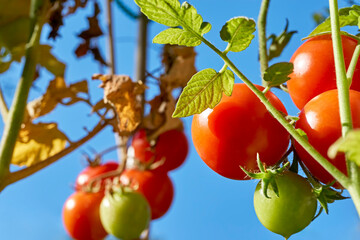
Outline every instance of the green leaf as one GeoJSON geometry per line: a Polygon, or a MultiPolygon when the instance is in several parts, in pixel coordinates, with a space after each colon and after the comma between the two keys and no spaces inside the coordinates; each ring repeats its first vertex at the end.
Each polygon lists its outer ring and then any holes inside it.
{"type": "MultiPolygon", "coordinates": [[[[339,10],[339,17],[340,27],[349,26],[358,26],[359,22],[360,10],[360,6],[356,5],[354,5],[351,7],[343,8],[339,10]]],[[[331,31],[331,27],[330,18],[327,18],[324,22],[319,25],[310,33],[309,37],[320,34],[320,33],[327,32],[331,31]]]]}
{"type": "Polygon", "coordinates": [[[178,0],[135,0],[135,3],[140,7],[142,12],[150,19],[161,24],[171,27],[175,27],[180,25],[178,17],[181,8],[180,3],[178,0]]]}
{"type": "Polygon", "coordinates": [[[244,17],[237,17],[229,20],[222,28],[220,32],[220,36],[222,40],[229,43],[229,48],[228,46],[229,51],[238,52],[245,50],[249,46],[251,42],[254,37],[255,27],[256,25],[254,20],[244,17]]]}
{"type": "Polygon", "coordinates": [[[38,63],[44,67],[50,72],[56,76],[60,76],[60,77],[64,76],[65,68],[65,64],[61,62],[54,56],[50,52],[52,47],[48,45],[41,45],[37,48],[38,56],[38,63]]]}
{"type": "Polygon", "coordinates": [[[176,45],[174,44],[181,45],[191,47],[197,46],[201,44],[201,40],[189,32],[186,31],[182,29],[176,28],[170,28],[161,32],[156,36],[155,37],[154,36],[153,43],[166,44],[171,44],[176,45]]]}
{"type": "Polygon", "coordinates": [[[171,28],[162,32],[155,37],[153,41],[154,43],[169,44],[174,44],[188,46],[196,46],[201,44],[201,36],[210,31],[211,27],[210,23],[206,22],[203,22],[201,15],[199,15],[194,7],[185,1],[181,6],[178,0],[135,0],[136,4],[140,7],[142,12],[150,19],[164,25],[171,27],[183,27],[181,28],[171,28]]]}
{"type": "Polygon", "coordinates": [[[274,34],[270,35],[268,39],[269,40],[271,40],[271,43],[269,47],[268,54],[268,59],[269,61],[273,59],[274,58],[279,57],[288,43],[291,39],[293,35],[294,34],[298,32],[296,31],[292,31],[288,32],[288,19],[286,22],[285,28],[282,33],[277,36],[274,34]]]}
{"type": "Polygon", "coordinates": [[[12,62],[13,61],[9,61],[5,62],[0,61],[0,73],[2,73],[8,70],[9,69],[12,62]]]}
{"type": "Polygon", "coordinates": [[[360,165],[360,130],[352,130],[347,134],[345,138],[341,138],[336,141],[328,150],[328,156],[331,158],[335,158],[338,152],[342,152],[346,153],[347,158],[352,161],[356,163],[359,167],[360,165]]]}
{"type": "Polygon", "coordinates": [[[179,99],[175,110],[172,117],[184,117],[200,113],[209,108],[213,108],[221,101],[223,91],[227,96],[231,95],[235,78],[231,70],[226,70],[220,74],[213,69],[206,69],[199,72],[192,77],[183,91],[179,99]]]}
{"type": "Polygon", "coordinates": [[[290,79],[290,78],[287,76],[293,72],[293,64],[288,62],[282,62],[274,64],[265,70],[264,75],[264,80],[268,82],[268,87],[278,86],[284,83],[290,79]]]}

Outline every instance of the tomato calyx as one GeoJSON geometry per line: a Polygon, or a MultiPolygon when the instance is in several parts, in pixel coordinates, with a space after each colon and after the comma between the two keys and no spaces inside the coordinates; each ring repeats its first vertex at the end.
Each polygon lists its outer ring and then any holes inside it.
{"type": "Polygon", "coordinates": [[[332,188],[332,187],[336,182],[336,180],[335,180],[329,184],[324,185],[314,178],[301,161],[299,161],[299,163],[304,172],[307,177],[308,181],[312,184],[313,191],[320,205],[320,208],[314,219],[318,217],[322,212],[324,210],[327,215],[329,212],[328,204],[330,204],[336,201],[337,200],[342,200],[350,198],[342,196],[343,190],[343,189],[337,191],[336,189],[332,188]]]}
{"type": "Polygon", "coordinates": [[[291,163],[287,162],[281,167],[272,169],[273,168],[266,169],[264,165],[261,161],[258,153],[257,156],[257,163],[260,170],[260,172],[256,173],[252,173],[248,171],[241,166],[239,167],[251,178],[256,179],[260,179],[261,183],[261,190],[262,194],[267,198],[271,198],[268,195],[268,189],[270,185],[277,197],[279,197],[279,193],[276,181],[275,182],[275,177],[280,174],[287,170],[290,164],[291,163]]]}

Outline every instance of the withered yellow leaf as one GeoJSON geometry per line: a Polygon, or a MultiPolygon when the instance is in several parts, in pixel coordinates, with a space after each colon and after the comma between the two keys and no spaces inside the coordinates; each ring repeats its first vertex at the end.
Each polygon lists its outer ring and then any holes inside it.
{"type": "Polygon", "coordinates": [[[66,135],[59,130],[56,123],[42,123],[34,124],[28,123],[20,130],[18,138],[15,147],[13,157],[11,163],[20,166],[30,166],[34,164],[44,160],[51,156],[52,156],[64,149],[66,145],[67,141],[66,135]]]}
{"type": "Polygon", "coordinates": [[[87,81],[81,81],[67,86],[63,78],[61,77],[57,77],[50,82],[48,88],[44,95],[32,101],[27,104],[27,110],[31,119],[34,119],[47,114],[53,110],[54,110],[58,103],[62,102],[63,99],[68,99],[66,104],[69,105],[73,104],[79,101],[77,97],[77,93],[88,93],[88,88],[87,81]]]}
{"type": "Polygon", "coordinates": [[[98,79],[102,81],[101,87],[104,89],[104,102],[109,103],[113,106],[116,112],[118,120],[118,128],[120,136],[124,136],[128,135],[137,128],[141,121],[142,117],[142,107],[141,102],[139,96],[146,90],[146,86],[140,82],[133,82],[129,76],[121,75],[104,75],[98,74],[93,76],[93,79],[98,79]]]}

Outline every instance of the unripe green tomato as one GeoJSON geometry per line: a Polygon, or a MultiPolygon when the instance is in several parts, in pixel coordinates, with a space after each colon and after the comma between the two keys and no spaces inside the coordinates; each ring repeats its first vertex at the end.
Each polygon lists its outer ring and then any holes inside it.
{"type": "Polygon", "coordinates": [[[268,196],[271,198],[266,198],[262,192],[260,183],[257,185],[254,196],[254,205],[256,214],[261,223],[268,229],[273,232],[281,235],[288,239],[291,235],[300,231],[307,227],[313,219],[315,215],[317,207],[317,200],[312,190],[310,183],[304,178],[295,173],[287,171],[275,177],[279,193],[279,197],[275,194],[270,185],[268,189],[268,196]]]}
{"type": "Polygon", "coordinates": [[[100,218],[103,225],[106,231],[114,236],[123,240],[128,240],[137,239],[146,228],[148,225],[151,217],[150,208],[148,203],[144,197],[140,194],[131,190],[125,189],[122,192],[107,193],[103,199],[100,205],[100,218]]]}

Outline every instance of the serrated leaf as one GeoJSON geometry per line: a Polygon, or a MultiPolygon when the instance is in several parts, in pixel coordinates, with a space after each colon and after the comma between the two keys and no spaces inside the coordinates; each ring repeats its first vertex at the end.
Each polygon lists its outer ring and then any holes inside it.
{"type": "Polygon", "coordinates": [[[50,72],[56,76],[58,77],[62,77],[64,76],[65,68],[65,64],[59,61],[55,56],[51,54],[51,51],[52,47],[48,45],[41,45],[37,47],[38,59],[38,63],[44,67],[50,72]]]}
{"type": "Polygon", "coordinates": [[[220,34],[222,40],[228,42],[230,46],[228,51],[238,52],[242,51],[247,48],[250,44],[253,38],[255,37],[253,33],[256,29],[255,28],[256,24],[254,20],[244,17],[237,17],[229,20],[221,29],[220,34]]]}
{"type": "Polygon", "coordinates": [[[335,158],[338,152],[342,152],[346,153],[347,158],[352,161],[356,163],[359,167],[360,165],[360,130],[352,130],[347,134],[345,138],[341,138],[336,141],[328,150],[328,156],[331,158],[335,158]]]}
{"type": "Polygon", "coordinates": [[[10,163],[20,166],[30,166],[34,164],[44,160],[54,155],[59,152],[65,148],[67,142],[67,138],[57,127],[56,123],[41,123],[35,124],[27,123],[25,127],[20,130],[18,139],[15,146],[13,157],[10,163]]]}
{"type": "Polygon", "coordinates": [[[213,108],[221,101],[223,91],[226,95],[230,96],[232,92],[234,81],[235,80],[234,75],[230,70],[226,70],[220,74],[213,69],[206,69],[199,72],[192,77],[183,91],[178,101],[173,117],[184,117],[200,113],[209,108],[213,108]]]}
{"type": "Polygon", "coordinates": [[[274,34],[270,35],[268,39],[269,40],[271,40],[271,43],[268,50],[268,59],[269,61],[273,59],[274,58],[279,57],[288,43],[291,39],[293,35],[294,34],[298,32],[296,31],[292,31],[288,32],[288,21],[287,19],[285,27],[283,32],[277,36],[274,34]]]}
{"type": "Polygon", "coordinates": [[[278,86],[284,83],[290,79],[290,78],[287,76],[293,72],[293,63],[285,62],[282,62],[274,64],[265,70],[264,75],[264,79],[268,84],[269,87],[278,86]]]}
{"type": "Polygon", "coordinates": [[[164,25],[171,27],[182,27],[182,29],[178,28],[173,29],[162,32],[154,38],[154,42],[159,43],[166,43],[190,46],[198,46],[201,42],[199,37],[211,30],[211,26],[210,23],[204,22],[201,16],[191,4],[184,2],[180,7],[180,2],[177,0],[135,0],[135,3],[140,7],[142,12],[150,19],[164,25]],[[170,35],[175,34],[175,37],[170,35]]]}
{"type": "Polygon", "coordinates": [[[179,45],[191,47],[197,46],[201,44],[201,40],[189,32],[179,28],[170,28],[161,32],[153,38],[153,43],[179,45]]]}
{"type": "Polygon", "coordinates": [[[150,19],[161,24],[171,27],[176,27],[180,25],[179,23],[178,16],[179,13],[181,8],[180,3],[178,0],[135,0],[135,3],[140,7],[142,12],[150,19]]]}
{"type": "MultiPolygon", "coordinates": [[[[340,9],[339,12],[339,19],[340,27],[349,26],[356,26],[359,24],[360,6],[356,5],[351,6],[353,7],[348,7],[340,9]]],[[[308,37],[311,37],[324,32],[328,32],[331,31],[331,27],[330,18],[327,18],[324,22],[319,25],[310,33],[308,37]]]]}

